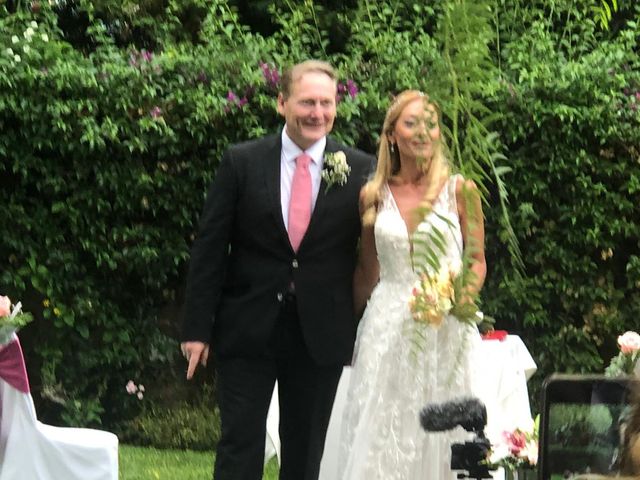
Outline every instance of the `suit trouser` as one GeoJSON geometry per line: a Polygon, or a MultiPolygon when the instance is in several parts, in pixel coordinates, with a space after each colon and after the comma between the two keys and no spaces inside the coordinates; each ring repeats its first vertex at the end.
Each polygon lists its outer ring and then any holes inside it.
{"type": "Polygon", "coordinates": [[[342,369],[342,365],[318,366],[310,357],[302,336],[294,297],[287,297],[267,349],[262,356],[217,359],[217,390],[222,429],[220,441],[217,448],[214,480],[262,480],[266,431],[266,419],[274,385],[277,378],[280,413],[280,425],[281,457],[280,480],[317,480],[324,446],[324,441],[335,394],[342,369]]]}

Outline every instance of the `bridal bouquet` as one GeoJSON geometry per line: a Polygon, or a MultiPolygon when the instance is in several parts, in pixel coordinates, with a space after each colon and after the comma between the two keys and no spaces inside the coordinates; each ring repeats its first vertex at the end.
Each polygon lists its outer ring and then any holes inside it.
{"type": "Polygon", "coordinates": [[[455,275],[449,268],[441,268],[435,275],[428,272],[423,272],[414,286],[412,290],[412,295],[409,302],[410,309],[414,320],[419,323],[424,323],[436,326],[440,325],[445,315],[447,315],[454,305],[455,297],[454,283],[455,275]]]}
{"type": "Polygon", "coordinates": [[[28,313],[23,312],[21,303],[19,302],[13,306],[8,296],[0,296],[0,345],[5,345],[11,341],[13,333],[15,332],[25,325],[32,321],[32,315],[28,313]]]}
{"type": "Polygon", "coordinates": [[[633,331],[628,331],[618,337],[617,341],[620,351],[611,361],[609,365],[605,370],[605,375],[612,377],[616,376],[633,375],[636,368],[638,368],[638,361],[640,358],[640,335],[633,331]]]}
{"type": "Polygon", "coordinates": [[[413,288],[409,303],[410,311],[415,322],[427,324],[438,327],[446,315],[450,314],[455,316],[460,321],[477,324],[484,321],[491,322],[490,318],[485,318],[474,303],[469,301],[463,302],[458,301],[464,297],[464,286],[458,271],[448,266],[442,266],[436,273],[426,272],[421,273],[413,288]]]}

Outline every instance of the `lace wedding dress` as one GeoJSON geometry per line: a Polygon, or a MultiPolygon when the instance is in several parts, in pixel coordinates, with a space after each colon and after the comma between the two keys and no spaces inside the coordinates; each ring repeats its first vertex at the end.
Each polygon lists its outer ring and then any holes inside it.
{"type": "MultiPolygon", "coordinates": [[[[474,346],[480,339],[477,328],[448,314],[439,327],[416,323],[411,316],[408,304],[417,275],[412,264],[411,248],[424,248],[420,242],[413,245],[390,189],[386,186],[375,224],[375,239],[380,268],[380,280],[372,294],[359,327],[350,382],[343,419],[338,458],[339,480],[431,480],[456,478],[450,469],[450,443],[468,440],[473,435],[459,427],[451,431],[427,434],[420,426],[419,412],[427,403],[439,403],[471,394],[474,375],[472,371],[474,346]]],[[[418,225],[418,230],[425,233],[438,229],[446,240],[446,254],[442,261],[459,268],[462,261],[462,238],[456,204],[455,187],[458,176],[453,176],[445,185],[434,203],[434,210],[418,225]]]]}

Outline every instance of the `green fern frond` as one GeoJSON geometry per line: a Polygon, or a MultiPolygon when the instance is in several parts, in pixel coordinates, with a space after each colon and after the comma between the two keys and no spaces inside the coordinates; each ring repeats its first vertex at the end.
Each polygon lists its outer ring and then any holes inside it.
{"type": "Polygon", "coordinates": [[[618,11],[618,4],[617,0],[611,0],[611,6],[607,0],[601,0],[599,6],[592,6],[591,9],[594,13],[594,21],[599,21],[601,27],[605,30],[609,30],[609,25],[613,15],[613,13],[618,11]]]}

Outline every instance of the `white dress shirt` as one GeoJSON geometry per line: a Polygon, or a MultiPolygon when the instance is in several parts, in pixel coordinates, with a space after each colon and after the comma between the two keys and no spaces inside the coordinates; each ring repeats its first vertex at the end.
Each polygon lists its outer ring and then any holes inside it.
{"type": "MultiPolygon", "coordinates": [[[[280,178],[281,207],[285,227],[288,231],[288,213],[290,201],[292,181],[296,165],[295,160],[303,151],[286,134],[286,124],[282,131],[281,171],[280,178]]],[[[326,137],[323,137],[303,152],[312,157],[312,160],[309,165],[309,171],[311,176],[312,186],[312,200],[311,211],[313,212],[320,187],[322,170],[324,158],[324,152],[326,144],[326,137]]]]}

